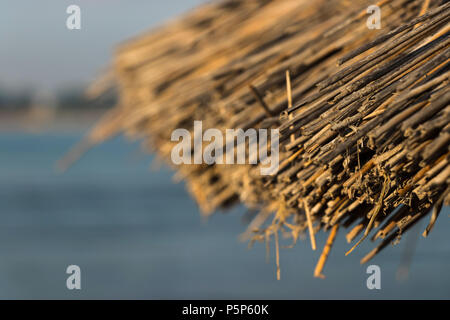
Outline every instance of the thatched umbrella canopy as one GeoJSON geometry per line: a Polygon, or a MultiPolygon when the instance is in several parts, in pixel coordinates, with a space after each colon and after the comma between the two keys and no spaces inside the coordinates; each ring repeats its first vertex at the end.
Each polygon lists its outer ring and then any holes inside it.
{"type": "Polygon", "coordinates": [[[381,29],[369,29],[367,8],[374,3],[364,0],[264,0],[227,0],[209,3],[172,22],[121,46],[115,56],[114,72],[120,94],[120,104],[104,118],[83,143],[83,146],[96,144],[118,133],[134,138],[143,138],[146,149],[155,152],[177,170],[178,177],[184,180],[205,215],[241,202],[258,213],[249,226],[248,238],[254,240],[268,240],[273,236],[278,247],[278,232],[290,235],[296,241],[300,233],[309,232],[311,244],[315,250],[315,234],[321,230],[331,232],[314,275],[319,276],[339,227],[348,228],[347,241],[356,243],[352,249],[368,236],[380,243],[361,262],[365,262],[427,215],[431,217],[423,236],[430,232],[443,204],[450,201],[450,148],[449,36],[450,2],[434,0],[382,0],[375,4],[381,9],[381,29]],[[223,132],[227,129],[272,128],[280,131],[280,166],[273,176],[260,175],[261,164],[226,165],[222,164],[173,164],[170,159],[176,141],[171,141],[172,132],[181,127],[193,132],[195,120],[202,120],[203,129],[216,128],[223,132]]]}

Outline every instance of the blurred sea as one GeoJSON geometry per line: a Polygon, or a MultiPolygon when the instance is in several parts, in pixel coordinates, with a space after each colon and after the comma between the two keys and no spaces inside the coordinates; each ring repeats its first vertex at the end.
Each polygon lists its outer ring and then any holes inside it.
{"type": "MultiPolygon", "coordinates": [[[[339,234],[324,271],[327,278],[323,280],[312,278],[313,269],[326,238],[323,234],[318,237],[319,252],[311,252],[308,239],[297,244],[293,249],[281,249],[281,281],[276,281],[273,245],[269,262],[265,262],[265,244],[256,244],[253,249],[248,249],[247,244],[238,241],[238,235],[246,229],[242,221],[243,208],[215,215],[206,222],[202,219],[195,204],[189,197],[182,184],[173,184],[171,180],[172,172],[164,169],[157,171],[149,170],[152,158],[139,152],[139,146],[118,138],[95,148],[65,174],[58,174],[55,169],[55,163],[82,135],[73,133],[51,133],[34,135],[22,133],[0,133],[0,299],[26,298],[92,299],[218,299],[222,298],[239,299],[410,299],[450,298],[450,249],[448,233],[450,229],[449,208],[445,208],[429,238],[419,238],[409,276],[406,281],[397,281],[395,276],[407,241],[408,235],[395,247],[388,248],[370,263],[381,266],[381,290],[368,290],[366,286],[366,266],[359,265],[359,260],[372,246],[366,242],[348,257],[343,256],[349,246],[344,239],[344,231],[339,234]],[[79,265],[82,273],[82,289],[69,291],[66,287],[66,267],[72,264],[79,265]]],[[[422,230],[428,221],[423,220],[419,226],[422,230]]]]}

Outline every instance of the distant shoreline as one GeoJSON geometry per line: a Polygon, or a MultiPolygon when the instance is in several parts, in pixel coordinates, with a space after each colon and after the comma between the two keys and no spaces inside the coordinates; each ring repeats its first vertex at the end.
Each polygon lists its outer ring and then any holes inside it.
{"type": "Polygon", "coordinates": [[[59,132],[77,132],[88,131],[101,117],[108,110],[104,109],[97,109],[95,110],[85,110],[81,111],[77,110],[49,111],[35,111],[31,110],[21,111],[0,111],[0,133],[11,132],[28,132],[32,133],[59,132]]]}

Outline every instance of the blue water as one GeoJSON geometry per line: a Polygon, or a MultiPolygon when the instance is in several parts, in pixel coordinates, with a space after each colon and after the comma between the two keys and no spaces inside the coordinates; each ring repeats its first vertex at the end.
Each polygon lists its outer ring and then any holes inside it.
{"type": "MultiPolygon", "coordinates": [[[[94,149],[65,174],[58,174],[54,168],[56,162],[81,136],[67,133],[33,135],[13,133],[0,136],[0,298],[75,299],[85,298],[142,299],[197,299],[241,298],[252,299],[342,299],[353,298],[376,299],[407,299],[450,298],[450,250],[448,232],[450,226],[449,209],[444,209],[433,232],[427,239],[419,238],[408,280],[399,282],[395,276],[406,241],[406,237],[399,245],[386,250],[371,262],[381,267],[381,290],[368,290],[366,286],[366,266],[359,265],[359,260],[371,247],[369,243],[364,244],[348,257],[343,254],[349,247],[340,233],[324,271],[327,276],[325,280],[312,278],[312,272],[320,252],[311,252],[308,241],[303,241],[293,248],[281,250],[281,281],[275,280],[275,265],[272,249],[270,262],[266,263],[264,244],[258,244],[249,251],[246,243],[238,242],[238,235],[246,229],[242,219],[243,207],[230,212],[217,214],[207,221],[202,220],[195,204],[189,197],[182,184],[173,184],[171,180],[173,173],[164,169],[157,171],[150,171],[151,156],[141,154],[139,145],[130,143],[118,138],[94,149]],[[66,287],[66,267],[72,264],[80,266],[82,275],[82,289],[69,291],[66,287]]],[[[321,248],[326,239],[323,234],[317,238],[321,248]]],[[[419,227],[425,228],[425,220],[419,227]]]]}

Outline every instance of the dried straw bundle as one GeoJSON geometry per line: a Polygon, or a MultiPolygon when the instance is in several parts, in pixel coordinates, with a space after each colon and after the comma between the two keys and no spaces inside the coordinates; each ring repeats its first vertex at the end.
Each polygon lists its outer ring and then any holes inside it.
{"type": "Polygon", "coordinates": [[[424,236],[430,232],[444,202],[450,203],[450,149],[449,37],[450,4],[444,1],[402,0],[382,0],[377,3],[382,13],[382,30],[369,30],[366,24],[369,1],[229,0],[208,4],[173,22],[122,46],[115,59],[115,73],[121,95],[121,104],[108,114],[69,159],[86,147],[100,142],[122,131],[131,137],[145,138],[145,146],[170,163],[171,151],[176,142],[171,142],[171,134],[177,127],[192,130],[194,120],[202,120],[204,129],[253,128],[280,128],[280,168],[275,176],[261,176],[256,165],[183,165],[175,167],[205,214],[241,202],[251,209],[259,212],[250,224],[247,236],[253,240],[267,240],[274,236],[278,247],[278,231],[292,236],[295,242],[301,233],[308,230],[313,250],[316,246],[314,234],[321,230],[332,230],[315,272],[319,277],[339,226],[351,227],[346,239],[351,242],[361,235],[355,247],[372,232],[372,240],[380,239],[381,243],[361,261],[367,261],[425,216],[432,215],[424,236]]]}

